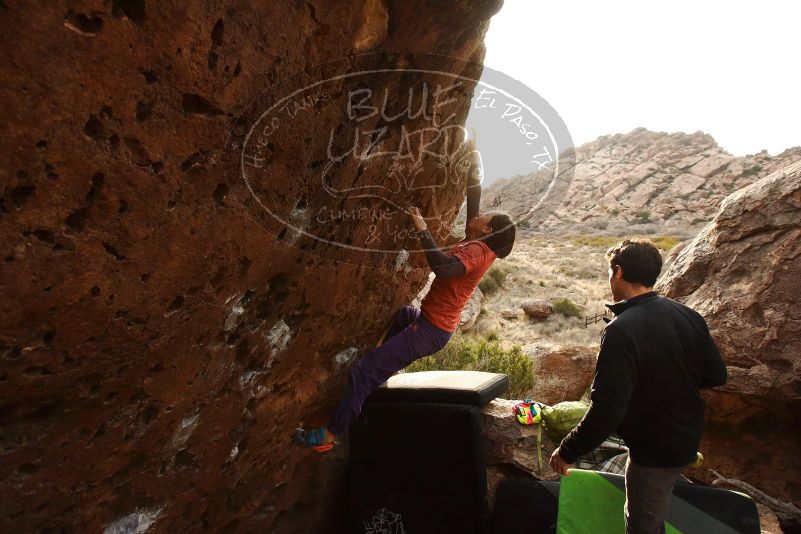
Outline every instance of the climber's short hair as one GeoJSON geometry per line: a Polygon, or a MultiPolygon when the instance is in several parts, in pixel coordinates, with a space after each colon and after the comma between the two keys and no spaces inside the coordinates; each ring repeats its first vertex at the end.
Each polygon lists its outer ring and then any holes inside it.
{"type": "Polygon", "coordinates": [[[495,253],[498,258],[504,258],[510,254],[512,250],[516,235],[516,227],[507,213],[495,212],[488,223],[493,232],[482,239],[495,253]]]}
{"type": "Polygon", "coordinates": [[[611,248],[606,253],[610,266],[619,265],[623,270],[623,279],[631,283],[637,283],[647,287],[653,287],[662,269],[662,259],[658,249],[648,239],[636,237],[625,240],[611,248]]]}

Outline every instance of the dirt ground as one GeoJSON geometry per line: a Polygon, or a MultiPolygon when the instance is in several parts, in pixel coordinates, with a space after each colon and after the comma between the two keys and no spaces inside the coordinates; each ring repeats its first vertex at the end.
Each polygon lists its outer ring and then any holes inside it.
{"type": "Polygon", "coordinates": [[[495,265],[508,273],[502,285],[495,293],[485,295],[482,313],[473,330],[478,334],[496,332],[505,345],[519,344],[528,353],[535,347],[574,345],[598,346],[601,331],[605,323],[601,321],[585,326],[585,318],[604,312],[605,304],[612,301],[608,280],[608,265],[605,253],[612,244],[621,241],[623,237],[614,236],[548,235],[521,228],[512,253],[505,259],[496,261],[495,265]],[[529,298],[547,300],[566,298],[581,307],[580,317],[569,317],[556,313],[542,321],[528,320],[519,304],[529,298]],[[502,312],[506,315],[516,312],[515,318],[503,317],[502,312]]]}

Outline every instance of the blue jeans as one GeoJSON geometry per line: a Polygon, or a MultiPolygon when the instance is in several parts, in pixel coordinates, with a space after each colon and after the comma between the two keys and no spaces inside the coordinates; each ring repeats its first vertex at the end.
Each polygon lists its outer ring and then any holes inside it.
{"type": "Polygon", "coordinates": [[[328,430],[335,435],[339,435],[348,430],[360,413],[362,405],[371,392],[386,381],[395,373],[420,358],[436,353],[448,343],[452,334],[433,325],[423,316],[418,308],[405,306],[396,313],[383,343],[369,352],[352,366],[348,382],[336,409],[327,426],[328,430]]]}

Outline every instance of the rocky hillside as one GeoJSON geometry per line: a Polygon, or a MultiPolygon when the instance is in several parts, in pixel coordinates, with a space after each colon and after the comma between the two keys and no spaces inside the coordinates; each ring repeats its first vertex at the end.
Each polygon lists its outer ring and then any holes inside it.
{"type": "MultiPolygon", "coordinates": [[[[0,532],[329,532],[319,524],[336,504],[325,492],[341,462],[290,446],[294,427],[325,424],[347,378],[347,363],[377,341],[395,311],[422,288],[428,271],[410,269],[407,256],[375,253],[393,245],[388,223],[377,228],[356,216],[381,204],[381,199],[349,198],[344,187],[387,189],[403,181],[386,157],[342,157],[323,166],[327,147],[347,156],[347,142],[378,124],[366,103],[359,117],[346,117],[343,95],[371,88],[396,116],[421,89],[422,52],[442,59],[433,72],[476,77],[482,69],[484,33],[501,2],[253,1],[160,2],[145,0],[0,2],[0,39],[2,43],[0,135],[0,296],[0,532]],[[342,81],[339,70],[385,72],[386,76],[342,81]],[[293,100],[281,98],[292,89],[307,91],[293,100]]],[[[456,212],[465,186],[450,181],[424,198],[406,191],[397,200],[456,212]]],[[[468,112],[472,86],[467,83],[436,110],[461,126],[468,112]]],[[[425,131],[427,115],[389,124],[389,131],[425,131]]],[[[425,160],[416,170],[418,187],[434,181],[438,162],[425,160]]],[[[408,228],[408,216],[394,214],[400,229],[408,228]]]]}
{"type": "Polygon", "coordinates": [[[633,229],[644,234],[650,231],[669,232],[689,237],[714,216],[722,199],[729,194],[794,161],[801,159],[801,147],[789,149],[774,158],[764,152],[743,157],[735,157],[719,147],[710,135],[699,132],[693,134],[652,132],[641,128],[625,134],[603,136],[576,149],[574,166],[561,174],[561,179],[570,182],[554,190],[560,192],[547,199],[536,213],[529,212],[530,207],[537,203],[547,188],[550,175],[535,174],[498,180],[491,184],[483,195],[482,204],[485,209],[496,208],[505,210],[521,220],[529,220],[532,227],[544,230],[595,232],[599,231],[619,235],[633,229]]]}

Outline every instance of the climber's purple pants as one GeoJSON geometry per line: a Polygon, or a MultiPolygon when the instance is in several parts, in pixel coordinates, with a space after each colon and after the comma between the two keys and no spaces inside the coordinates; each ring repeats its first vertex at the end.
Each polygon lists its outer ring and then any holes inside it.
{"type": "Polygon", "coordinates": [[[340,435],[349,429],[361,411],[362,404],[372,391],[385,382],[395,373],[420,358],[436,353],[446,345],[453,334],[433,325],[421,314],[418,308],[406,306],[398,311],[394,317],[383,343],[358,360],[351,368],[349,379],[338,405],[327,426],[328,430],[336,435],[340,435]]]}

